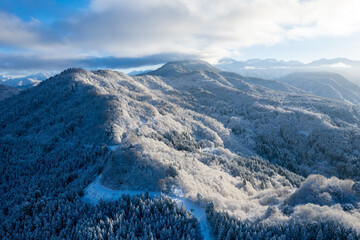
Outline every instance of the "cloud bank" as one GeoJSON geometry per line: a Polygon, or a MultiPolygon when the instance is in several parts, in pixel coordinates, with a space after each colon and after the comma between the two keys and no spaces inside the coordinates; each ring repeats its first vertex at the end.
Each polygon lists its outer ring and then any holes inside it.
{"type": "Polygon", "coordinates": [[[30,73],[28,72],[39,72],[44,70],[51,71],[60,71],[69,68],[82,68],[92,70],[101,68],[106,69],[120,69],[135,68],[144,66],[148,66],[160,64],[171,61],[187,60],[192,59],[198,59],[198,56],[189,54],[169,53],[162,54],[157,54],[139,57],[102,57],[56,58],[50,58],[39,55],[5,54],[0,54],[0,72],[2,72],[6,75],[25,75],[30,73]]]}

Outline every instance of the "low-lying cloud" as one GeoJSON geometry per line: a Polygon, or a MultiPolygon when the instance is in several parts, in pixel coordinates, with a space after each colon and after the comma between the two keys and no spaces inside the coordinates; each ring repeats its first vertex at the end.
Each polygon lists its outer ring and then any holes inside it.
{"type": "Polygon", "coordinates": [[[163,54],[158,54],[140,57],[126,57],[122,58],[114,57],[96,57],[74,58],[46,58],[40,55],[16,55],[0,54],[0,72],[2,72],[11,75],[25,74],[31,72],[41,71],[45,69],[48,71],[61,71],[61,70],[73,67],[89,69],[97,69],[101,68],[108,69],[117,69],[134,68],[143,66],[156,65],[171,61],[175,61],[191,59],[198,59],[196,55],[172,53],[165,53],[163,54]]]}

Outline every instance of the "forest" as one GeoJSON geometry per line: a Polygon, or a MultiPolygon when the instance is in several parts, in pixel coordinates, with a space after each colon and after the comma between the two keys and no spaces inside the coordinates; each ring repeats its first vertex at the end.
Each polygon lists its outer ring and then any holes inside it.
{"type": "Polygon", "coordinates": [[[102,170],[103,164],[112,155],[105,146],[84,147],[80,145],[65,144],[52,146],[37,144],[31,141],[15,141],[0,139],[0,183],[0,218],[1,224],[0,233],[1,239],[141,239],[202,239],[197,220],[183,207],[178,205],[167,197],[151,198],[146,194],[131,197],[125,194],[118,200],[109,202],[101,201],[95,205],[83,201],[84,189],[102,170]]]}
{"type": "Polygon", "coordinates": [[[357,233],[355,229],[348,228],[340,224],[331,221],[309,222],[302,222],[297,220],[293,220],[289,222],[269,223],[252,223],[248,221],[242,221],[231,216],[227,213],[221,212],[214,212],[210,204],[207,210],[208,216],[208,220],[211,224],[213,233],[216,239],[221,240],[238,240],[242,239],[249,240],[273,240],[277,239],[284,240],[325,240],[329,239],[342,240],[355,240],[360,239],[360,234],[357,233]]]}

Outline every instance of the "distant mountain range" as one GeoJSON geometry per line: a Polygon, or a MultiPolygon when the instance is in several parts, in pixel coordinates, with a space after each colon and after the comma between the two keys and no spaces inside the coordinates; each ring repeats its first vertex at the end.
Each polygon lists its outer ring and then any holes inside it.
{"type": "Polygon", "coordinates": [[[0,83],[8,86],[15,87],[22,89],[35,86],[41,82],[42,81],[52,76],[50,73],[36,73],[38,74],[29,75],[24,77],[20,77],[12,78],[13,77],[0,76],[0,83]]]}
{"type": "Polygon", "coordinates": [[[234,72],[250,77],[255,77],[267,79],[278,79],[294,72],[312,72],[316,71],[325,72],[335,72],[344,75],[352,81],[360,84],[360,61],[349,60],[345,58],[327,59],[320,59],[307,64],[297,61],[281,61],[274,59],[252,59],[245,61],[239,61],[229,58],[224,58],[215,66],[222,70],[234,72]]]}

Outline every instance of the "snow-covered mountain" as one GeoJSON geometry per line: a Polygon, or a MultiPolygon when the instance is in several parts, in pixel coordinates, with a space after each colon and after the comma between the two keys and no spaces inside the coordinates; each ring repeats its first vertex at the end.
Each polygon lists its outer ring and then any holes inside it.
{"type": "Polygon", "coordinates": [[[170,195],[186,199],[203,208],[211,201],[215,211],[225,210],[240,221],[248,219],[250,223],[278,227],[329,221],[351,232],[360,229],[360,188],[356,182],[360,180],[360,108],[355,105],[305,93],[299,89],[281,82],[243,77],[238,74],[220,71],[206,62],[198,61],[180,61],[166,64],[159,69],[142,76],[129,76],[115,71],[101,70],[92,72],[79,69],[69,69],[10,99],[5,99],[0,106],[0,136],[2,167],[0,207],[16,220],[17,213],[11,208],[23,209],[27,217],[20,216],[20,221],[26,221],[38,213],[34,209],[29,215],[29,204],[37,209],[44,204],[37,201],[44,191],[53,209],[81,208],[85,188],[100,175],[99,180],[102,186],[114,190],[162,191],[170,195]],[[37,193],[37,186],[46,186],[41,193],[37,193]],[[24,192],[24,196],[14,197],[15,192],[24,192]],[[59,189],[46,192],[55,186],[59,189]]]}
{"type": "Polygon", "coordinates": [[[220,71],[208,63],[203,61],[197,60],[191,60],[189,61],[180,61],[172,62],[168,63],[156,70],[151,72],[147,73],[149,75],[153,75],[167,77],[175,77],[179,76],[183,74],[187,74],[191,73],[195,71],[200,71],[213,73],[217,73],[220,71]]]}
{"type": "Polygon", "coordinates": [[[340,75],[335,73],[323,72],[298,72],[286,76],[278,80],[288,84],[312,94],[324,97],[329,98],[345,101],[355,104],[360,105],[360,87],[340,75]]]}
{"type": "Polygon", "coordinates": [[[6,85],[23,89],[35,86],[41,82],[41,81],[45,80],[51,76],[53,76],[49,73],[38,73],[36,74],[30,75],[23,77],[19,77],[15,78],[7,77],[3,76],[1,79],[1,83],[5,85],[6,85]]]}
{"type": "Polygon", "coordinates": [[[141,75],[155,75],[165,77],[177,77],[186,74],[191,74],[197,71],[201,71],[205,73],[222,81],[228,81],[232,84],[239,88],[243,87],[248,88],[248,83],[252,85],[262,86],[270,89],[292,93],[306,93],[300,89],[284,83],[274,80],[266,80],[258,78],[248,77],[244,77],[234,72],[230,72],[222,71],[214,67],[208,63],[204,61],[198,60],[192,60],[190,61],[185,61],[171,62],[166,64],[162,67],[154,71],[152,71],[141,75]]]}
{"type": "Polygon", "coordinates": [[[0,84],[0,101],[11,96],[15,95],[19,93],[19,89],[12,87],[0,84]]]}
{"type": "Polygon", "coordinates": [[[306,64],[298,61],[281,61],[274,59],[251,59],[244,61],[237,61],[230,58],[226,58],[220,60],[216,67],[222,70],[227,71],[235,72],[248,77],[254,77],[266,79],[277,79],[296,72],[312,72],[316,71],[321,72],[334,72],[345,76],[352,81],[360,84],[359,80],[360,78],[360,61],[356,61],[344,58],[326,59],[320,59],[306,64]]]}

